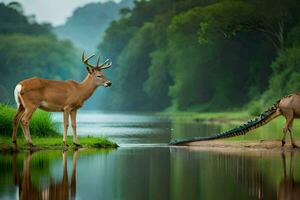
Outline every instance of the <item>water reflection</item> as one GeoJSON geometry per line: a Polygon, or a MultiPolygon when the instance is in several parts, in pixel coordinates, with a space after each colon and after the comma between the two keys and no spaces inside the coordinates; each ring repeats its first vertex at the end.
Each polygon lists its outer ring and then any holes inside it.
{"type": "Polygon", "coordinates": [[[295,167],[295,153],[293,152],[291,152],[290,159],[288,164],[289,166],[289,171],[287,168],[286,154],[284,153],[282,153],[282,161],[283,177],[281,181],[280,182],[278,190],[278,199],[287,200],[295,200],[300,198],[300,183],[299,181],[295,181],[294,175],[295,167]]]}
{"type": "Polygon", "coordinates": [[[300,168],[299,154],[287,152],[257,151],[244,151],[231,149],[207,151],[198,148],[138,147],[127,147],[107,152],[91,152],[81,151],[78,158],[78,152],[50,153],[41,152],[9,155],[0,155],[0,199],[99,199],[120,199],[124,200],[147,199],[172,199],[177,200],[188,199],[297,199],[300,194],[300,173],[296,171],[300,168]]]}
{"type": "Polygon", "coordinates": [[[63,200],[68,199],[75,199],[76,193],[76,164],[78,151],[76,149],[73,153],[72,166],[72,170],[70,188],[69,190],[68,166],[67,157],[67,151],[62,152],[62,166],[63,172],[62,179],[57,182],[52,180],[51,179],[50,184],[45,187],[41,187],[33,184],[31,174],[31,164],[33,153],[27,153],[24,158],[23,165],[23,172],[21,178],[17,166],[17,153],[12,156],[13,181],[13,183],[18,187],[19,191],[19,197],[24,200],[28,199],[32,200],[33,199],[42,199],[46,200],[51,199],[63,200]]]}
{"type": "MultiPolygon", "coordinates": [[[[296,181],[296,177],[294,173],[295,163],[295,159],[300,156],[295,153],[283,152],[281,157],[281,152],[247,152],[232,150],[215,151],[211,152],[197,149],[185,148],[173,148],[171,151],[171,169],[172,173],[171,180],[172,184],[176,189],[172,191],[172,199],[287,199],[299,199],[300,195],[300,183],[296,181]],[[290,172],[288,176],[286,170],[285,158],[290,158],[290,172]],[[284,176],[281,178],[281,171],[284,171],[284,176]]],[[[298,178],[299,181],[299,173],[298,178]]]]}

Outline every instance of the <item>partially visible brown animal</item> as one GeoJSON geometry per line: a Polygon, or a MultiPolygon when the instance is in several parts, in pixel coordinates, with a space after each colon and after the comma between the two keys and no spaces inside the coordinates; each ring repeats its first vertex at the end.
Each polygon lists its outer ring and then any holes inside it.
{"type": "Polygon", "coordinates": [[[291,143],[294,148],[298,147],[295,142],[293,136],[292,129],[293,123],[295,118],[300,118],[300,93],[296,93],[284,97],[276,102],[273,106],[264,112],[259,116],[253,120],[248,121],[247,123],[237,128],[218,134],[210,136],[204,137],[196,137],[191,139],[175,140],[170,142],[170,145],[188,145],[190,142],[212,140],[236,136],[245,134],[250,131],[259,127],[269,122],[275,118],[281,115],[285,117],[286,121],[285,125],[283,129],[282,146],[286,145],[285,144],[286,133],[289,132],[291,140],[291,143]]]}
{"type": "Polygon", "coordinates": [[[82,55],[82,61],[87,67],[88,74],[82,82],[78,83],[72,80],[65,81],[55,80],[51,80],[40,78],[32,78],[24,80],[17,84],[15,91],[15,99],[18,106],[18,109],[13,122],[13,126],[12,141],[15,149],[17,146],[16,138],[18,126],[20,122],[22,127],[25,138],[27,142],[30,146],[34,146],[30,134],[29,125],[32,115],[38,107],[39,108],[48,111],[59,112],[63,112],[64,124],[64,129],[63,142],[66,147],[67,145],[67,132],[69,121],[69,115],[71,119],[73,131],[73,143],[77,146],[82,146],[77,142],[76,121],[76,115],[77,111],[83,104],[93,93],[97,87],[102,85],[106,87],[111,86],[111,82],[105,78],[102,70],[111,67],[112,63],[108,59],[103,63],[99,65],[100,55],[98,58],[96,66],[89,64],[88,62],[94,55],[85,58],[84,52],[82,55]]]}
{"type": "Polygon", "coordinates": [[[281,181],[280,182],[277,194],[277,199],[288,200],[294,200],[299,199],[300,195],[300,182],[296,182],[294,179],[295,158],[295,153],[293,152],[291,152],[290,165],[289,172],[287,175],[286,162],[286,158],[285,153],[282,153],[282,161],[283,173],[283,177],[281,181]]]}

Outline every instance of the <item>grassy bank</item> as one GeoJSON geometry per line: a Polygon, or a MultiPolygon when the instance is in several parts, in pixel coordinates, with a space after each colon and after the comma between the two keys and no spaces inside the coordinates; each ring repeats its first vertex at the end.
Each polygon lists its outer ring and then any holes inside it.
{"type": "MultiPolygon", "coordinates": [[[[47,137],[33,137],[32,139],[34,144],[36,145],[35,149],[38,150],[62,150],[64,147],[62,141],[62,136],[49,136],[47,137]]],[[[117,148],[118,146],[117,144],[108,140],[104,138],[92,137],[79,137],[78,139],[79,143],[83,146],[83,148],[89,149],[98,148],[117,148]]],[[[0,136],[0,151],[11,151],[12,149],[11,137],[5,136],[0,136]]],[[[17,139],[18,145],[18,149],[21,150],[28,150],[29,148],[25,141],[24,137],[18,137],[17,139]]],[[[70,136],[69,135],[68,140],[69,148],[75,148],[75,145],[72,144],[72,137],[70,136]]]]}
{"type": "MultiPolygon", "coordinates": [[[[33,142],[37,147],[39,149],[63,149],[62,140],[62,135],[58,131],[58,124],[52,120],[51,113],[40,110],[37,110],[33,115],[30,125],[30,129],[33,142]]],[[[0,104],[0,151],[10,150],[11,146],[12,123],[14,116],[17,110],[5,104],[0,104]]],[[[83,146],[85,148],[114,148],[118,146],[117,144],[110,141],[104,138],[92,137],[80,137],[79,141],[83,146]]],[[[24,149],[28,149],[22,133],[21,128],[19,128],[18,133],[18,139],[17,139],[20,150],[24,149]]],[[[72,137],[69,137],[68,140],[69,145],[72,146],[72,137]]]]}

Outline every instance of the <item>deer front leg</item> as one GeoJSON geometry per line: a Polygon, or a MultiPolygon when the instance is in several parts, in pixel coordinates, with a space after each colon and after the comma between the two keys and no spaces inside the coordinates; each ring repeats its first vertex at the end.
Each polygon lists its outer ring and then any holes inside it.
{"type": "Polygon", "coordinates": [[[70,146],[67,144],[67,133],[69,122],[69,118],[70,112],[68,108],[67,108],[63,110],[65,111],[63,113],[64,123],[64,127],[63,142],[64,146],[66,147],[70,146]]]}
{"type": "Polygon", "coordinates": [[[71,120],[73,132],[73,144],[77,146],[77,147],[81,147],[83,146],[79,144],[77,138],[77,134],[76,121],[76,117],[77,111],[75,110],[73,111],[71,111],[71,120]]]}
{"type": "Polygon", "coordinates": [[[282,146],[283,147],[284,146],[286,142],[285,141],[287,131],[286,128],[283,128],[283,136],[281,141],[282,143],[281,147],[282,146]]]}

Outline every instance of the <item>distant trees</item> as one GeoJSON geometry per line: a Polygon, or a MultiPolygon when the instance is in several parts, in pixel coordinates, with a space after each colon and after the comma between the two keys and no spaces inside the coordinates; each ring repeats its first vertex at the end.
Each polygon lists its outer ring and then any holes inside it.
{"type": "Polygon", "coordinates": [[[27,18],[20,11],[21,9],[19,4],[15,4],[8,6],[2,3],[0,3],[0,34],[22,33],[24,34],[35,35],[50,35],[51,33],[49,27],[49,25],[45,24],[41,25],[34,22],[35,23],[29,23],[27,18]],[[15,6],[19,5],[19,8],[15,6]]]}
{"type": "Polygon", "coordinates": [[[80,69],[78,66],[80,59],[71,43],[67,41],[60,41],[52,34],[48,25],[41,25],[34,22],[29,22],[25,16],[15,8],[12,8],[0,3],[0,58],[1,62],[0,67],[0,102],[14,102],[13,97],[13,90],[18,81],[34,76],[38,76],[46,78],[64,79],[67,78],[78,78],[80,69]]]}
{"type": "Polygon", "coordinates": [[[99,46],[99,50],[107,53],[114,61],[113,81],[115,85],[106,97],[113,100],[106,104],[101,101],[104,109],[143,110],[159,110],[170,108],[181,110],[222,110],[244,106],[250,102],[263,98],[262,105],[267,103],[276,96],[283,95],[296,90],[300,87],[297,74],[298,60],[299,32],[299,3],[295,0],[282,1],[218,0],[194,0],[162,1],[156,0],[146,1],[135,1],[135,7],[127,11],[120,20],[113,22],[107,30],[103,41],[99,46]],[[275,93],[278,89],[281,93],[275,93]]]}
{"type": "Polygon", "coordinates": [[[56,33],[59,38],[71,40],[76,47],[87,50],[94,50],[102,39],[106,28],[107,28],[112,21],[120,18],[120,9],[123,8],[125,12],[127,8],[128,10],[132,5],[133,0],[123,0],[118,3],[111,1],[106,2],[102,3],[101,2],[95,3],[90,3],[76,9],[71,17],[67,21],[64,25],[61,25],[53,28],[54,32],[56,33]]]}

